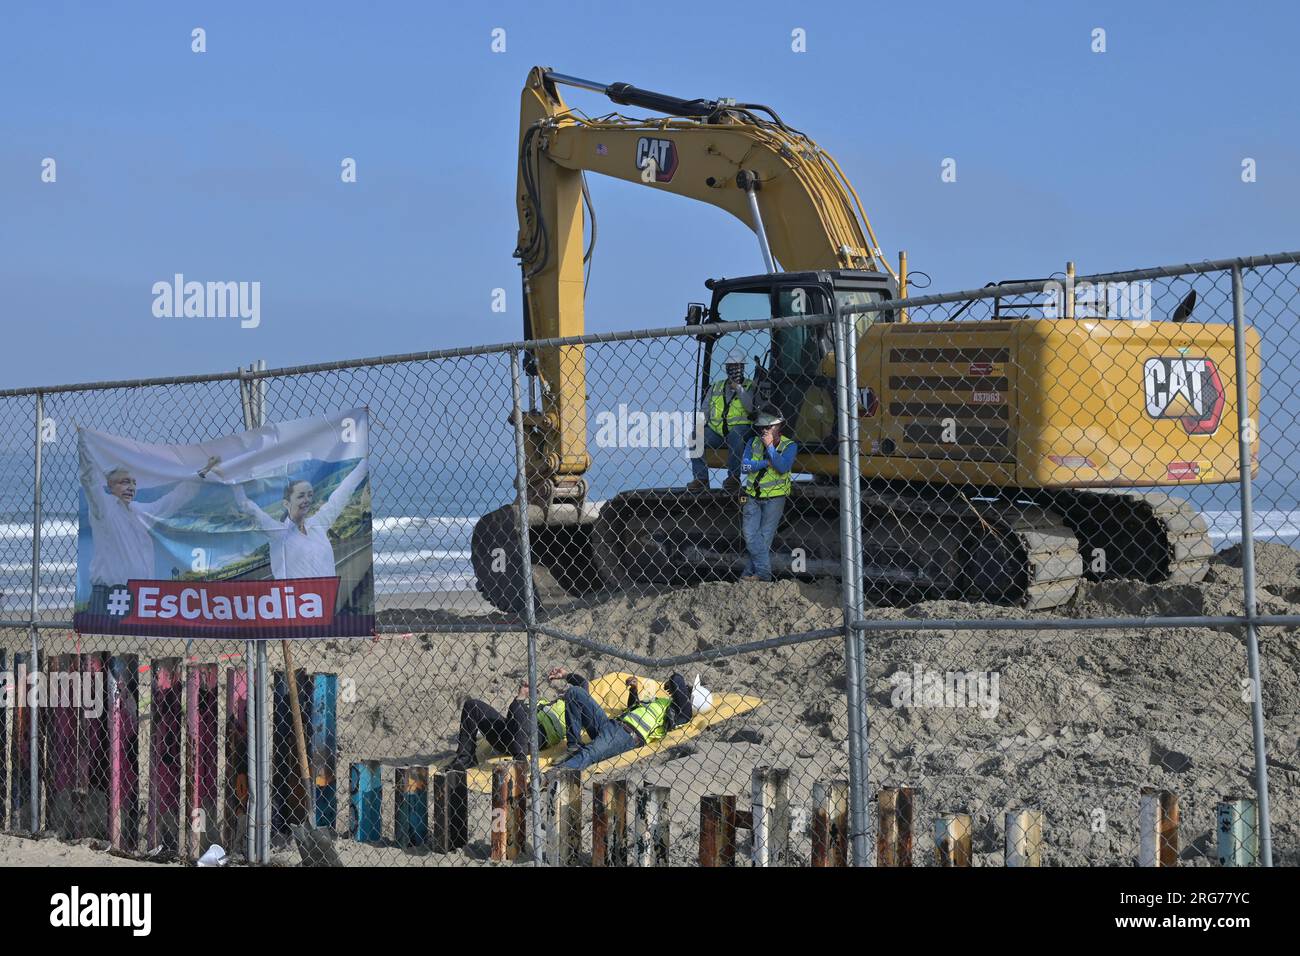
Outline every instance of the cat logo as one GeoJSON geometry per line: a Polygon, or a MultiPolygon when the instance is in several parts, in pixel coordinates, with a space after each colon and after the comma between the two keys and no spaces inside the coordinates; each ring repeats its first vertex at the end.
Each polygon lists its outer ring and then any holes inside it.
{"type": "Polygon", "coordinates": [[[1213,433],[1221,420],[1225,402],[1224,389],[1215,363],[1207,358],[1162,357],[1146,359],[1143,374],[1146,411],[1150,417],[1158,419],[1179,419],[1188,434],[1201,435],[1213,433]]]}
{"type": "Polygon", "coordinates": [[[648,137],[640,137],[637,141],[635,156],[636,168],[643,171],[653,162],[654,178],[656,182],[671,182],[678,165],[678,156],[675,144],[672,140],[648,137]]]}

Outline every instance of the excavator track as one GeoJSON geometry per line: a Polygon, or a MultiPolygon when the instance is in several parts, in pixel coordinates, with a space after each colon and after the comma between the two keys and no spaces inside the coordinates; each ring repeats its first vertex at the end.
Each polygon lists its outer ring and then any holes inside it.
{"type": "MultiPolygon", "coordinates": [[[[1006,604],[1036,610],[1061,606],[1074,595],[1079,581],[1124,578],[1153,582],[1195,583],[1205,576],[1213,550],[1205,520],[1189,502],[1158,492],[1068,491],[977,498],[957,490],[915,487],[863,489],[864,582],[870,602],[887,603],[920,598],[946,598],[1006,604]]],[[[650,587],[688,586],[702,581],[735,579],[746,560],[737,497],[719,490],[698,493],[662,488],[624,492],[563,521],[534,512],[531,530],[535,590],[538,606],[553,607],[597,591],[625,592],[650,587]]],[[[839,577],[838,491],[833,486],[799,484],[790,498],[773,550],[773,569],[779,576],[839,577]]],[[[517,510],[509,505],[484,517],[474,531],[473,560],[481,593],[499,609],[520,612],[517,510]]]]}
{"type": "Polygon", "coordinates": [[[1214,551],[1204,517],[1188,502],[1161,492],[1129,492],[1114,490],[1053,492],[1042,499],[1062,516],[1079,539],[1086,576],[1092,580],[1126,578],[1150,582],[1195,583],[1203,580],[1208,570],[1208,562],[1214,551]]]}
{"type": "MultiPolygon", "coordinates": [[[[1001,499],[987,502],[920,489],[912,491],[872,491],[863,495],[864,583],[871,601],[945,597],[1013,604],[1031,609],[1055,607],[1071,599],[1083,574],[1076,537],[1056,514],[1038,505],[1001,499]]],[[[611,589],[627,591],[638,587],[684,585],[704,580],[735,578],[744,563],[744,547],[736,496],[715,491],[697,495],[672,488],[625,492],[603,504],[592,535],[596,566],[611,589]]],[[[779,575],[838,577],[841,569],[837,489],[833,486],[798,486],[792,494],[773,548],[773,570],[779,575]]]]}

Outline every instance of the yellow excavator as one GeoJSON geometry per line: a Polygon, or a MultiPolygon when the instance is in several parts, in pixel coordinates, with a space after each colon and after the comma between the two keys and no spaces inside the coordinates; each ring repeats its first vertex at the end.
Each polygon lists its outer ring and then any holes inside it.
{"type": "MultiPolygon", "coordinates": [[[[906,256],[895,269],[884,257],[853,186],[829,154],[767,106],[724,99],[682,99],[620,83],[602,84],[535,67],[522,91],[518,164],[518,256],[523,274],[525,339],[538,341],[584,334],[585,173],[597,173],[719,206],[755,231],[764,273],[705,282],[712,300],[686,309],[700,352],[696,407],[734,350],[753,355],[764,405],[782,414],[799,449],[796,480],[772,555],[778,574],[839,575],[840,554],[834,351],[829,326],[795,325],[768,330],[711,332],[718,323],[808,315],[853,316],[856,328],[865,580],[869,594],[944,596],[1048,609],[1069,601],[1083,577],[1193,582],[1203,577],[1212,550],[1205,521],[1189,503],[1151,488],[1229,482],[1239,477],[1232,325],[1191,321],[1194,292],[1163,321],[1111,317],[1112,296],[1097,295],[1081,310],[1069,282],[1055,312],[1043,304],[995,296],[990,320],[916,321],[908,313],[906,256]],[[562,85],[600,93],[616,104],[663,115],[639,119],[616,112],[593,118],[565,105],[562,85]],[[862,311],[887,300],[894,309],[862,311]]],[[[604,502],[589,501],[586,358],[584,345],[541,345],[525,355],[530,407],[523,416],[534,590],[539,604],[553,606],[582,593],[735,577],[744,559],[734,491],[663,488],[623,490],[604,502]]],[[[490,512],[476,523],[471,552],[479,591],[499,609],[520,610],[517,502],[490,512]]],[[[1258,406],[1258,335],[1248,328],[1250,405],[1258,406]]],[[[724,468],[726,451],[708,450],[707,464],[724,468]]]]}

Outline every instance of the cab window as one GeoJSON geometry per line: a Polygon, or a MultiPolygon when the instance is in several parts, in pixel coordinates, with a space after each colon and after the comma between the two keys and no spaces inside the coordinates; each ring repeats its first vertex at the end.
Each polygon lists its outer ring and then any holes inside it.
{"type": "Polygon", "coordinates": [[[860,339],[871,325],[879,321],[892,321],[892,313],[888,311],[863,311],[868,305],[888,300],[886,294],[880,290],[850,289],[837,289],[835,293],[837,309],[843,314],[852,315],[857,335],[860,339]]]}

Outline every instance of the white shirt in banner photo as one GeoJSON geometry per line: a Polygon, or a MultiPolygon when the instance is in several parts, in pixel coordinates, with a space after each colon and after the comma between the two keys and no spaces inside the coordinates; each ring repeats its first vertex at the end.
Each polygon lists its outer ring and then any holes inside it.
{"type": "Polygon", "coordinates": [[[367,460],[361,459],[338,485],[315,514],[310,514],[315,498],[314,489],[310,481],[300,480],[287,484],[283,496],[288,515],[281,521],[273,518],[247,496],[241,485],[232,486],[238,508],[255,519],[258,529],[269,537],[272,574],[275,579],[326,577],[336,576],[335,555],[328,533],[367,474],[367,460]]]}

